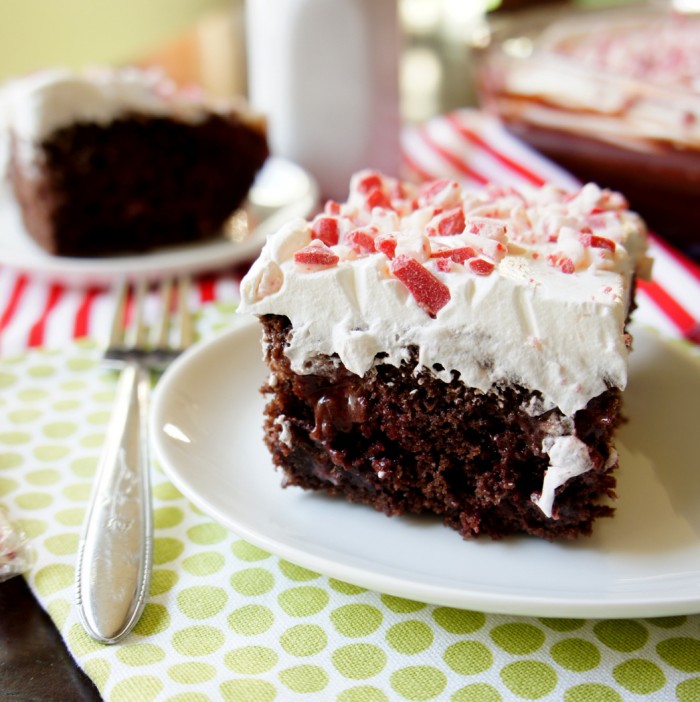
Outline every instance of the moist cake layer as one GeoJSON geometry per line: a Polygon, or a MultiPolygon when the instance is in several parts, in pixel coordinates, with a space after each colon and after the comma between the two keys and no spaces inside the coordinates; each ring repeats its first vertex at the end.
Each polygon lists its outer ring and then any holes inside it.
{"type": "Polygon", "coordinates": [[[284,350],[294,332],[286,318],[272,315],[263,317],[267,361],[272,371],[264,390],[269,400],[265,412],[265,441],[276,465],[284,471],[284,484],[323,491],[372,506],[386,514],[433,513],[465,537],[484,535],[495,537],[522,532],[549,539],[571,538],[590,533],[593,519],[613,514],[605,498],[614,496],[613,470],[617,467],[617,454],[609,447],[619,420],[620,391],[608,390],[569,420],[556,409],[537,415],[527,409],[541,404],[541,396],[518,386],[497,387],[486,393],[468,387],[456,380],[446,383],[418,366],[416,348],[411,349],[408,361],[398,367],[378,363],[362,379],[345,368],[333,357],[318,357],[312,374],[294,374],[284,350]],[[550,460],[543,447],[557,435],[571,435],[572,430],[586,448],[589,469],[565,482],[552,506],[555,486],[544,479],[550,460]],[[549,517],[537,503],[543,498],[549,517]]]}
{"type": "Polygon", "coordinates": [[[131,113],[114,121],[110,125],[84,124],[64,127],[45,139],[42,145],[42,169],[24,169],[16,158],[12,160],[10,168],[16,198],[20,204],[27,229],[43,248],[52,254],[86,257],[145,250],[220,236],[222,226],[245,198],[268,152],[263,133],[253,132],[234,118],[214,115],[193,124],[131,113]]]}

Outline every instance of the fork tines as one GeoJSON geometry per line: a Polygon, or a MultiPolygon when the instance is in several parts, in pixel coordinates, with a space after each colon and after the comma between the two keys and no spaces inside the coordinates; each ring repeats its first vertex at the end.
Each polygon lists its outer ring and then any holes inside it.
{"type": "Polygon", "coordinates": [[[155,315],[151,324],[147,318],[153,309],[150,305],[150,285],[144,278],[132,283],[122,279],[115,287],[115,310],[111,326],[109,344],[104,356],[106,360],[141,363],[152,368],[164,367],[184,349],[192,343],[193,329],[188,304],[190,278],[186,274],[175,278],[166,278],[157,284],[155,315]]]}

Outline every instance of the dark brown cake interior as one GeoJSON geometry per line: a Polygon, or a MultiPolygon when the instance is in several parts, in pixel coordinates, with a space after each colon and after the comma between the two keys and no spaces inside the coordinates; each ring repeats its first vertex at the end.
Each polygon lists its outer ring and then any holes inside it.
{"type": "Polygon", "coordinates": [[[604,498],[614,496],[616,459],[611,460],[611,440],[619,420],[620,392],[610,388],[574,416],[576,436],[588,446],[594,468],[557,489],[553,520],[546,517],[530,498],[540,490],[548,461],[541,442],[561,416],[556,409],[539,416],[531,416],[522,408],[538,396],[518,386],[508,386],[486,393],[465,387],[457,378],[447,384],[425,370],[415,375],[416,358],[398,367],[378,363],[363,379],[345,369],[336,357],[318,357],[310,375],[293,373],[284,350],[293,331],[286,317],[270,315],[261,318],[271,378],[263,388],[269,399],[265,411],[265,440],[276,466],[284,472],[286,484],[322,491],[372,506],[386,514],[435,513],[465,538],[487,534],[494,538],[521,532],[549,539],[573,538],[590,533],[593,519],[613,514],[604,498]]]}
{"type": "Polygon", "coordinates": [[[44,249],[56,255],[89,257],[143,251],[158,247],[210,238],[217,235],[226,220],[244,200],[258,171],[269,154],[264,131],[247,124],[236,116],[211,115],[206,120],[193,124],[160,117],[131,114],[104,126],[81,123],[58,130],[41,144],[40,176],[26,171],[14,159],[11,169],[11,176],[27,230],[44,249]]]}

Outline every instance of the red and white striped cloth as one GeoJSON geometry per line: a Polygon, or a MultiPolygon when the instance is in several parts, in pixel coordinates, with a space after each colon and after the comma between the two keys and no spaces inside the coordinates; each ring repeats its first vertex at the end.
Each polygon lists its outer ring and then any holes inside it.
{"type": "MultiPolygon", "coordinates": [[[[568,187],[577,187],[577,181],[569,174],[532,150],[504,130],[498,121],[478,111],[465,109],[437,117],[420,126],[407,128],[402,135],[404,163],[408,175],[422,179],[450,177],[477,187],[489,182],[517,185],[525,183],[540,184],[549,181],[568,187]]],[[[89,337],[103,341],[107,337],[112,309],[112,294],[109,288],[80,288],[35,278],[31,274],[0,265],[0,354],[6,356],[36,347],[59,347],[79,338],[89,337]]],[[[654,236],[651,245],[651,254],[655,260],[652,281],[640,283],[636,319],[654,327],[667,336],[688,339],[700,345],[700,268],[654,236]]],[[[241,272],[240,266],[197,277],[190,304],[195,309],[209,302],[236,302],[241,272]]]]}
{"type": "MultiPolygon", "coordinates": [[[[107,284],[103,287],[76,287],[57,282],[33,279],[31,273],[16,271],[5,266],[0,266],[0,355],[7,356],[32,348],[57,348],[76,340],[89,337],[103,342],[108,338],[114,307],[113,285],[107,284]]],[[[237,302],[239,298],[239,285],[243,270],[240,266],[197,277],[194,281],[189,300],[189,309],[196,310],[209,302],[237,302]]]]}

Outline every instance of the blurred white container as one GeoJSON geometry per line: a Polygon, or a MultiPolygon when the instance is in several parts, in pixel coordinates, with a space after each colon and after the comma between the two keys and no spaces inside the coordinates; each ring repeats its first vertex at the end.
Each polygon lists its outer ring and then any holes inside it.
{"type": "Polygon", "coordinates": [[[246,13],[249,100],[253,108],[267,115],[271,147],[274,154],[291,160],[305,168],[318,180],[324,197],[342,200],[347,198],[349,178],[356,170],[372,167],[395,177],[399,172],[400,105],[398,68],[400,39],[397,0],[248,0],[246,13]]]}

